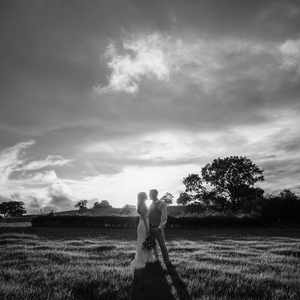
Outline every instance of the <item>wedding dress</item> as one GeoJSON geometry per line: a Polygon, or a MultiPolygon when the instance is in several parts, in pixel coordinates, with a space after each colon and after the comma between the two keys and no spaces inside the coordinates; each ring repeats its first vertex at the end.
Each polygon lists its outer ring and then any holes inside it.
{"type": "MultiPolygon", "coordinates": [[[[137,228],[137,240],[135,257],[131,264],[132,268],[135,269],[144,268],[148,262],[154,262],[155,258],[152,250],[148,250],[143,248],[143,243],[147,237],[147,233],[144,222],[142,216],[139,217],[139,222],[137,228]]],[[[145,216],[149,227],[149,221],[147,209],[142,212],[145,216]]]]}

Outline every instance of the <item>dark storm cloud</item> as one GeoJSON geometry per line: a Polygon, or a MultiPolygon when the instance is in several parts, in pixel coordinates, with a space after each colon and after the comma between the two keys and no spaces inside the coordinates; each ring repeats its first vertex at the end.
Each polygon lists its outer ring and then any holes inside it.
{"type": "MultiPolygon", "coordinates": [[[[195,1],[108,1],[2,1],[0,12],[0,33],[2,44],[0,52],[0,149],[34,138],[36,143],[30,154],[35,161],[48,155],[60,155],[73,159],[73,163],[57,170],[59,176],[77,177],[119,173],[126,165],[181,165],[202,162],[204,156],[167,158],[135,158],[121,152],[91,154],[83,151],[86,145],[120,139],[133,139],[144,134],[154,134],[161,131],[169,132],[184,131],[191,135],[199,133],[219,133],[221,138],[214,140],[207,151],[226,144],[226,153],[237,151],[235,147],[224,142],[228,139],[227,131],[232,133],[232,143],[247,145],[249,136],[240,136],[234,129],[244,126],[252,126],[252,133],[261,126],[269,126],[270,132],[278,118],[290,119],[284,112],[299,109],[300,80],[299,53],[300,6],[298,1],[221,1],[217,0],[195,1]],[[129,77],[129,83],[137,86],[137,92],[132,94],[127,92],[95,93],[94,87],[108,87],[114,70],[110,64],[115,57],[128,59],[139,70],[129,77]],[[142,62],[144,48],[137,41],[149,47],[146,36],[150,36],[157,34],[163,47],[167,48],[172,59],[166,63],[160,73],[142,62]],[[109,45],[115,45],[116,55],[108,58],[104,55],[109,45]],[[130,40],[139,50],[125,49],[124,42],[130,40]]],[[[275,136],[264,141],[264,146],[272,152],[267,155],[294,153],[298,150],[299,132],[288,136],[276,147],[275,136]]],[[[70,207],[69,197],[58,195],[52,196],[51,205],[70,207]]],[[[277,160],[270,160],[263,165],[275,176],[280,170],[277,160]]],[[[290,162],[283,176],[295,175],[298,170],[289,172],[290,162]]],[[[157,67],[165,61],[157,61],[157,67]]],[[[291,127],[299,124],[295,120],[291,127]]]]}

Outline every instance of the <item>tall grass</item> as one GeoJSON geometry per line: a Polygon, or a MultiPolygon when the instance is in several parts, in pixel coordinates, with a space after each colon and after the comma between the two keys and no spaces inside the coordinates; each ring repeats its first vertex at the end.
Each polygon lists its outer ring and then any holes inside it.
{"type": "MultiPolygon", "coordinates": [[[[115,232],[112,236],[102,235],[95,237],[86,236],[62,238],[53,236],[49,239],[39,235],[15,233],[0,234],[0,299],[49,299],[53,300],[72,299],[128,299],[133,278],[129,265],[133,258],[135,245],[132,240],[124,240],[122,230],[118,239],[115,232]]],[[[203,239],[199,239],[199,235],[196,230],[193,237],[171,239],[168,244],[171,258],[178,272],[186,284],[191,296],[195,299],[300,299],[300,238],[283,236],[239,236],[225,235],[203,239]]]]}

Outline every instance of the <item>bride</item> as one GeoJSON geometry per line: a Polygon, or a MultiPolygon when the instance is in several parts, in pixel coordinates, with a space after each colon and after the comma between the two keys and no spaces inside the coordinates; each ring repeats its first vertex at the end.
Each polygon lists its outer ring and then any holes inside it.
{"type": "Polygon", "coordinates": [[[147,196],[145,192],[140,192],[137,197],[137,211],[139,215],[139,223],[137,229],[137,239],[136,252],[134,260],[132,262],[132,266],[135,270],[136,269],[144,268],[148,262],[154,262],[155,258],[152,250],[145,249],[143,246],[143,243],[146,239],[149,233],[149,226],[148,209],[145,202],[147,200],[147,196]]]}

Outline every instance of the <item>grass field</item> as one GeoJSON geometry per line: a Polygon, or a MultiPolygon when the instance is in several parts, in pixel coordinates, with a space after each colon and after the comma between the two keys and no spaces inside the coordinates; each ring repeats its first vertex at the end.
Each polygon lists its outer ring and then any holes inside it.
{"type": "MultiPolygon", "coordinates": [[[[135,234],[133,230],[118,230],[46,228],[0,228],[0,299],[86,299],[128,299],[133,277],[129,265],[134,256],[135,244],[135,234]]],[[[167,233],[168,239],[168,246],[172,260],[193,299],[300,299],[300,228],[281,228],[258,229],[238,229],[177,230],[171,230],[167,233]]]]}

